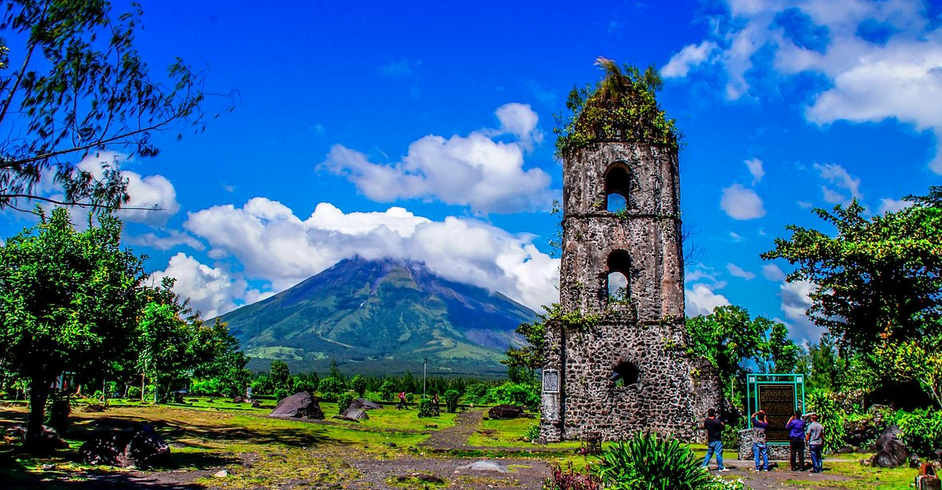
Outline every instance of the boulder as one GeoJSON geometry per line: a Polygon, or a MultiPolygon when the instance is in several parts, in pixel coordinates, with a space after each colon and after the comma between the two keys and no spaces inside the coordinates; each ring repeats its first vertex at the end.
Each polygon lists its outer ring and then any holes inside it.
{"type": "Polygon", "coordinates": [[[491,408],[488,412],[489,419],[511,419],[523,417],[525,411],[523,407],[508,405],[498,405],[491,408]]]}
{"type": "Polygon", "coordinates": [[[372,401],[362,398],[357,398],[352,401],[349,408],[353,408],[361,410],[382,409],[382,406],[372,401]]]}
{"type": "Polygon", "coordinates": [[[369,417],[365,410],[354,408],[351,406],[339,415],[334,417],[340,419],[344,420],[355,421],[368,420],[369,417]]]}
{"type": "Polygon", "coordinates": [[[899,428],[895,426],[889,426],[880,436],[877,440],[876,444],[878,452],[871,459],[873,466],[888,468],[895,468],[908,462],[909,450],[899,441],[898,436],[901,432],[899,428]]]}
{"type": "Polygon", "coordinates": [[[232,403],[251,403],[252,400],[242,395],[238,395],[234,397],[233,396],[232,403]]]}
{"type": "Polygon", "coordinates": [[[315,398],[308,392],[300,392],[282,399],[269,415],[275,417],[300,418],[322,420],[325,418],[324,414],[315,398]]]}
{"type": "Polygon", "coordinates": [[[464,470],[469,471],[492,471],[502,473],[510,472],[508,468],[499,462],[490,460],[480,460],[457,468],[458,471],[464,470]]]}
{"type": "Polygon", "coordinates": [[[81,447],[79,452],[83,461],[89,464],[117,466],[126,468],[131,467],[146,468],[159,464],[166,463],[170,456],[170,447],[154,430],[149,424],[142,423],[137,425],[133,431],[114,431],[98,434],[85,442],[81,447]]]}
{"type": "MultiPolygon", "coordinates": [[[[59,437],[58,432],[50,426],[43,425],[41,435],[40,433],[38,444],[35,450],[41,453],[45,453],[54,451],[58,449],[64,449],[69,447],[68,443],[59,437]]],[[[25,426],[15,426],[6,430],[6,436],[8,438],[25,442],[27,430],[25,426]]]]}

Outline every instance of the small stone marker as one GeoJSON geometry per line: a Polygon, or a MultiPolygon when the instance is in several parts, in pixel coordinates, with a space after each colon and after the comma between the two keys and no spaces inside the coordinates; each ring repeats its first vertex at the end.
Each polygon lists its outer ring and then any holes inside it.
{"type": "Polygon", "coordinates": [[[507,467],[500,463],[495,461],[486,460],[482,460],[471,463],[471,464],[458,467],[456,471],[464,470],[477,471],[495,471],[501,473],[506,473],[510,471],[507,467]]]}
{"type": "Polygon", "coordinates": [[[223,469],[213,474],[214,478],[224,478],[228,477],[228,473],[227,470],[223,469]]]}

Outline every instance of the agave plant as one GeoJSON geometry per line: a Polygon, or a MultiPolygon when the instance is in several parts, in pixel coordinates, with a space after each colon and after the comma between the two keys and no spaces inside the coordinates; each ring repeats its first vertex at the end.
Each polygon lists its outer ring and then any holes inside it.
{"type": "Polygon", "coordinates": [[[600,456],[600,461],[593,467],[596,474],[604,483],[606,489],[629,490],[700,490],[708,487],[713,483],[713,479],[709,473],[702,470],[700,463],[689,448],[674,439],[659,438],[655,433],[637,433],[628,441],[620,441],[605,449],[600,456]]]}

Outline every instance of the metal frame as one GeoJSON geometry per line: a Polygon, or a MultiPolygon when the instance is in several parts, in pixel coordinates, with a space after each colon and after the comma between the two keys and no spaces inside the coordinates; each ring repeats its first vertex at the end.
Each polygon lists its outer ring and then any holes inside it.
{"type": "MultiPolygon", "coordinates": [[[[752,419],[751,415],[758,410],[758,397],[759,387],[763,385],[792,385],[794,388],[795,398],[794,409],[804,413],[805,401],[804,378],[804,374],[747,374],[746,404],[749,417],[748,428],[752,429],[752,419]]],[[[769,442],[770,445],[787,445],[789,442],[769,442]]]]}

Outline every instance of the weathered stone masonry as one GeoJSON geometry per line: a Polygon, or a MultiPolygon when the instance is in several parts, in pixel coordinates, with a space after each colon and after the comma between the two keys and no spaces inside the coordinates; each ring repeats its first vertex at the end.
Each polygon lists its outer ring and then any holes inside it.
{"type": "Polygon", "coordinates": [[[686,332],[684,321],[683,261],[680,233],[678,161],[676,151],[645,144],[606,141],[581,149],[564,159],[563,210],[563,246],[560,287],[561,312],[601,317],[598,324],[587,329],[556,322],[548,327],[545,367],[541,437],[548,441],[582,439],[594,431],[607,440],[625,439],[635,432],[650,429],[686,440],[701,439],[704,431],[698,428],[707,409],[719,406],[719,383],[708,363],[690,358],[686,351],[686,332]],[[610,273],[622,273],[627,281],[627,298],[610,298],[610,273]],[[616,212],[608,211],[607,199],[616,193],[625,199],[627,209],[616,212]]]}

